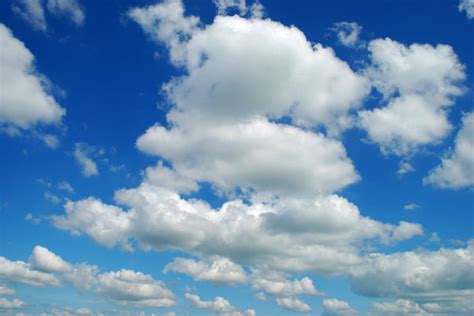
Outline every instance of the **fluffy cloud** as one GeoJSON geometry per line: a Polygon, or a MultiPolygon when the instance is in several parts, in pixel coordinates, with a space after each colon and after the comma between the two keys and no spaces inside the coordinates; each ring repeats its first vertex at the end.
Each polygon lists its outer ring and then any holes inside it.
{"type": "Polygon", "coordinates": [[[136,240],[143,249],[167,250],[174,249],[192,253],[199,256],[218,256],[225,257],[239,264],[268,264],[271,268],[301,271],[308,270],[324,273],[335,273],[344,271],[350,266],[360,262],[359,251],[355,244],[370,240],[387,244],[422,234],[422,229],[420,225],[402,222],[398,225],[384,224],[360,215],[358,208],[340,196],[334,195],[324,198],[306,201],[298,200],[280,200],[274,203],[266,203],[246,204],[239,200],[233,200],[225,203],[218,209],[213,209],[206,203],[197,199],[184,200],[177,194],[167,189],[154,186],[144,182],[138,188],[117,191],[115,197],[117,202],[128,207],[127,211],[115,206],[105,204],[95,199],[91,198],[66,204],[66,214],[53,217],[56,226],[75,234],[84,233],[95,239],[99,243],[106,246],[127,245],[130,239],[136,240]]]}
{"type": "Polygon", "coordinates": [[[96,163],[90,158],[91,151],[90,147],[86,144],[80,143],[76,143],[75,145],[75,149],[73,153],[73,155],[77,162],[81,167],[82,169],[82,173],[84,177],[88,177],[98,175],[98,169],[96,163]]]}
{"type": "Polygon", "coordinates": [[[396,253],[388,255],[382,254],[371,254],[364,263],[352,270],[351,283],[354,292],[361,295],[373,297],[395,297],[413,300],[418,303],[442,304],[444,310],[455,311],[474,311],[474,305],[472,301],[474,278],[472,272],[474,268],[474,242],[470,241],[466,248],[454,249],[448,249],[442,248],[436,251],[425,251],[396,253]]]}
{"type": "Polygon", "coordinates": [[[359,114],[361,127],[367,130],[369,139],[380,146],[384,154],[409,155],[417,151],[420,147],[439,143],[452,129],[447,117],[447,108],[453,104],[453,98],[462,94],[462,88],[459,83],[465,78],[464,67],[451,47],[447,45],[439,45],[435,47],[428,45],[413,44],[408,47],[387,38],[388,39],[378,39],[371,41],[368,48],[371,54],[372,65],[366,70],[366,74],[371,80],[373,84],[384,96],[388,103],[385,107],[362,111],[359,114]]]}
{"type": "Polygon", "coordinates": [[[66,17],[70,18],[73,23],[77,26],[83,25],[85,19],[85,15],[84,11],[79,4],[77,0],[48,0],[47,4],[47,8],[50,13],[56,16],[61,17],[66,17]]]}
{"type": "Polygon", "coordinates": [[[337,35],[339,41],[345,46],[351,47],[355,47],[358,45],[360,32],[363,29],[360,25],[354,22],[339,22],[335,23],[332,29],[337,35]]]}
{"type": "Polygon", "coordinates": [[[358,313],[346,302],[341,300],[335,299],[326,299],[324,300],[323,301],[323,310],[324,308],[323,316],[348,316],[355,315],[358,313]]]}
{"type": "Polygon", "coordinates": [[[136,272],[131,270],[121,270],[116,272],[110,272],[99,275],[98,280],[98,292],[103,295],[122,304],[132,304],[136,306],[163,307],[167,307],[175,305],[174,294],[164,286],[163,282],[154,280],[150,275],[146,275],[140,272],[136,272]]]}
{"type": "Polygon", "coordinates": [[[251,284],[254,289],[261,290],[272,295],[288,297],[302,295],[307,294],[305,295],[319,296],[324,294],[316,289],[311,279],[307,277],[303,277],[301,280],[295,279],[292,281],[287,279],[282,273],[260,269],[253,269],[251,284]]]}
{"type": "Polygon", "coordinates": [[[29,264],[22,261],[11,261],[4,257],[0,257],[0,279],[7,282],[19,283],[42,287],[49,286],[60,286],[60,281],[52,274],[34,270],[29,264]]]}
{"type": "Polygon", "coordinates": [[[137,140],[137,145],[142,151],[160,156],[171,161],[177,172],[199,181],[210,181],[221,190],[229,192],[238,186],[262,192],[271,192],[281,195],[311,195],[331,193],[358,180],[359,178],[341,143],[337,141],[327,139],[323,135],[301,130],[293,126],[271,123],[261,117],[246,123],[231,125],[227,124],[208,126],[204,129],[190,130],[179,128],[168,130],[161,126],[153,126],[137,140]]]}
{"type": "Polygon", "coordinates": [[[23,307],[25,304],[24,302],[18,299],[10,300],[5,299],[0,297],[0,308],[5,309],[14,309],[23,307]]]}
{"type": "Polygon", "coordinates": [[[392,303],[374,303],[373,308],[374,312],[369,315],[413,315],[417,316],[426,315],[434,315],[430,312],[437,312],[441,309],[438,304],[426,304],[420,305],[412,301],[408,300],[402,300],[402,299],[392,303]]]}
{"type": "Polygon", "coordinates": [[[224,15],[228,13],[229,9],[237,9],[240,13],[241,15],[245,15],[247,11],[247,9],[246,0],[214,0],[214,2],[217,8],[219,14],[224,15]]]}
{"type": "Polygon", "coordinates": [[[29,259],[30,264],[32,268],[41,271],[49,273],[52,272],[67,272],[72,269],[70,265],[63,260],[58,256],[50,251],[46,248],[40,246],[36,246],[33,250],[32,254],[29,259]]]}
{"type": "Polygon", "coordinates": [[[311,307],[299,299],[291,297],[285,297],[283,298],[277,298],[276,301],[278,305],[288,310],[299,312],[306,313],[311,311],[311,307]]]}
{"type": "Polygon", "coordinates": [[[159,186],[165,187],[170,189],[179,193],[190,193],[198,189],[198,184],[194,181],[187,177],[177,173],[173,170],[164,166],[160,160],[156,167],[147,167],[145,173],[147,182],[159,186]]]}
{"type": "MultiPolygon", "coordinates": [[[[60,286],[68,283],[80,292],[88,292],[96,293],[117,303],[124,305],[130,305],[138,307],[167,307],[175,305],[175,296],[161,281],[155,280],[152,276],[131,270],[123,270],[99,273],[97,266],[86,263],[72,264],[65,261],[59,256],[41,246],[36,246],[33,250],[28,263],[20,261],[13,262],[0,256],[0,280],[9,283],[20,283],[38,287],[53,286],[60,286]]],[[[15,295],[14,291],[2,285],[0,295],[15,295]]],[[[81,313],[75,311],[74,315],[81,313]]]]}
{"type": "Polygon", "coordinates": [[[254,316],[256,315],[255,311],[251,309],[243,311],[240,311],[235,307],[228,301],[222,297],[217,297],[212,301],[203,301],[199,296],[194,294],[186,293],[185,298],[192,302],[195,307],[202,309],[208,309],[214,313],[218,314],[220,316],[254,316]]]}
{"type": "Polygon", "coordinates": [[[465,11],[468,18],[469,19],[473,19],[474,17],[474,1],[472,0],[460,0],[458,7],[458,8],[460,12],[465,11]]]}
{"type": "Polygon", "coordinates": [[[19,0],[12,4],[12,8],[13,12],[19,16],[24,20],[29,23],[30,23],[34,30],[43,31],[43,32],[47,30],[47,25],[45,17],[44,10],[42,4],[42,0],[19,0]]]}
{"type": "Polygon", "coordinates": [[[16,39],[8,28],[0,23],[0,43],[2,47],[2,57],[0,60],[0,67],[2,70],[2,75],[0,78],[0,109],[0,125],[15,128],[27,129],[33,127],[38,124],[50,124],[59,123],[65,114],[65,110],[60,106],[49,92],[47,79],[36,71],[34,67],[34,56],[24,45],[20,40],[16,39]]]}
{"type": "Polygon", "coordinates": [[[213,258],[203,261],[197,261],[192,259],[176,258],[173,262],[166,265],[163,272],[167,273],[170,271],[187,274],[197,281],[208,281],[220,284],[226,284],[231,285],[239,283],[246,283],[248,279],[246,274],[242,267],[225,258],[213,258]]]}
{"type": "Polygon", "coordinates": [[[442,161],[440,165],[430,172],[430,174],[423,180],[425,184],[429,184],[441,188],[456,189],[474,186],[474,113],[472,112],[465,115],[463,119],[463,125],[456,138],[454,150],[446,157],[442,161]]]}

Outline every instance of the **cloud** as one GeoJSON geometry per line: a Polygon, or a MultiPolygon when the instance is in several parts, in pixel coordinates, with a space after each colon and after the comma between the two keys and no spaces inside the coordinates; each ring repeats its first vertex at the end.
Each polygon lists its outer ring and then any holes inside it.
{"type": "Polygon", "coordinates": [[[49,92],[47,79],[41,74],[36,71],[34,67],[34,56],[25,46],[21,41],[14,37],[10,30],[2,24],[0,24],[0,41],[2,48],[2,57],[0,60],[0,67],[2,70],[0,96],[0,125],[10,127],[17,129],[29,129],[34,127],[39,124],[55,124],[59,123],[65,114],[65,110],[60,106],[49,92]]]}
{"type": "Polygon", "coordinates": [[[207,281],[220,284],[234,285],[240,283],[246,283],[248,279],[246,274],[242,267],[225,258],[210,258],[204,261],[197,261],[192,259],[176,258],[173,262],[166,265],[163,271],[165,273],[172,271],[187,274],[197,281],[207,281]]]}
{"type": "Polygon", "coordinates": [[[150,275],[146,275],[142,273],[124,269],[116,272],[110,272],[99,275],[98,280],[98,292],[102,295],[125,305],[130,304],[142,307],[169,307],[175,305],[174,294],[164,286],[163,282],[154,280],[150,275]]]}
{"type": "Polygon", "coordinates": [[[304,277],[299,280],[295,278],[293,281],[286,279],[284,274],[273,271],[269,271],[265,269],[253,269],[252,273],[251,284],[254,289],[261,290],[274,296],[287,297],[302,295],[320,296],[325,294],[315,288],[312,280],[308,277],[304,277]]]}
{"type": "Polygon", "coordinates": [[[415,171],[415,169],[409,162],[403,161],[399,163],[399,169],[397,170],[397,174],[400,176],[402,176],[408,173],[415,171]]]}
{"type": "Polygon", "coordinates": [[[337,34],[338,39],[341,43],[341,44],[345,46],[355,48],[359,43],[359,39],[360,31],[362,30],[362,26],[354,22],[338,22],[330,29],[337,34]]]}
{"type": "Polygon", "coordinates": [[[44,194],[44,198],[50,202],[54,204],[59,204],[61,202],[61,198],[60,198],[52,193],[48,191],[47,190],[44,194]]]}
{"type": "Polygon", "coordinates": [[[147,181],[152,184],[168,188],[179,193],[190,193],[198,189],[198,184],[190,178],[186,177],[167,167],[163,166],[163,162],[159,161],[156,167],[148,167],[145,172],[147,181]]]}
{"type": "Polygon", "coordinates": [[[325,316],[346,316],[357,315],[357,311],[356,311],[346,302],[342,300],[334,299],[326,299],[324,300],[323,301],[323,307],[324,311],[322,315],[325,316]]]}
{"type": "Polygon", "coordinates": [[[472,301],[474,278],[472,271],[474,267],[474,242],[470,241],[466,248],[450,249],[442,248],[436,251],[401,252],[387,255],[383,254],[373,254],[366,258],[365,262],[352,270],[350,279],[352,288],[356,294],[372,297],[393,297],[412,300],[419,304],[429,303],[441,305],[444,310],[455,311],[474,311],[474,305],[472,301]]]}
{"type": "Polygon", "coordinates": [[[92,153],[91,147],[86,144],[82,143],[75,143],[75,149],[73,155],[77,162],[82,168],[82,176],[87,177],[98,175],[98,171],[97,164],[93,161],[89,155],[92,153]]]}
{"type": "Polygon", "coordinates": [[[46,248],[39,246],[35,246],[33,250],[32,254],[29,259],[30,265],[33,269],[49,273],[54,272],[68,272],[72,269],[70,265],[63,260],[58,256],[50,251],[46,248]]]}
{"type": "Polygon", "coordinates": [[[360,262],[359,251],[355,244],[362,243],[366,240],[388,244],[411,238],[424,233],[420,225],[402,222],[398,225],[384,224],[362,216],[356,206],[341,197],[334,195],[324,198],[306,201],[280,200],[274,203],[267,203],[246,204],[239,200],[232,200],[225,203],[218,209],[213,209],[203,201],[195,199],[185,200],[176,193],[164,188],[157,187],[144,182],[138,188],[116,191],[115,198],[117,203],[129,207],[127,211],[119,207],[105,204],[95,198],[90,198],[66,204],[66,214],[53,217],[54,224],[59,228],[75,234],[83,233],[91,237],[100,244],[110,247],[118,245],[128,249],[130,240],[136,240],[141,248],[160,250],[179,250],[199,256],[218,256],[227,258],[238,264],[268,264],[270,268],[301,271],[308,270],[324,273],[335,273],[345,271],[347,267],[360,262]]]}
{"type": "Polygon", "coordinates": [[[454,104],[453,98],[462,94],[464,89],[459,85],[465,78],[465,67],[459,61],[457,56],[451,47],[447,45],[441,45],[433,46],[429,45],[413,44],[408,47],[387,38],[370,41],[368,48],[371,54],[372,65],[366,70],[366,74],[371,80],[373,84],[383,95],[388,105],[384,107],[359,112],[360,126],[367,131],[369,140],[379,145],[383,153],[404,156],[411,155],[424,146],[440,143],[451,131],[451,125],[448,120],[446,109],[454,104]]]}
{"type": "Polygon", "coordinates": [[[52,274],[34,270],[29,264],[22,261],[11,261],[4,257],[0,257],[0,280],[9,282],[25,284],[42,287],[49,286],[60,286],[60,281],[52,274]]]}
{"type": "Polygon", "coordinates": [[[22,301],[18,299],[10,300],[0,297],[0,308],[5,309],[12,309],[21,308],[25,306],[25,303],[22,301]]]}
{"type": "Polygon", "coordinates": [[[441,164],[434,169],[430,171],[429,175],[423,179],[424,184],[432,185],[439,188],[448,189],[457,189],[470,187],[474,186],[474,113],[471,112],[463,116],[463,125],[455,140],[455,149],[444,158],[443,157],[441,164]]]}
{"type": "Polygon", "coordinates": [[[13,12],[27,22],[32,26],[34,30],[45,32],[47,29],[47,25],[45,17],[44,10],[42,4],[42,0],[18,0],[13,3],[11,7],[13,12]]]}
{"type": "MultiPolygon", "coordinates": [[[[68,283],[81,293],[86,292],[94,293],[111,300],[116,303],[123,305],[130,305],[138,307],[167,307],[176,305],[174,293],[166,288],[163,282],[156,280],[150,275],[126,269],[100,273],[97,266],[86,263],[72,264],[65,261],[59,256],[44,247],[38,245],[33,250],[28,263],[20,261],[13,262],[0,256],[0,280],[9,283],[20,283],[40,287],[53,286],[57,287],[68,283]]],[[[2,285],[3,295],[13,295],[12,291],[2,285]]],[[[76,310],[73,315],[81,314],[76,310]]]]}
{"type": "Polygon", "coordinates": [[[469,19],[473,19],[474,17],[474,1],[472,0],[460,0],[459,3],[458,8],[460,12],[465,11],[468,18],[469,19]]]}
{"type": "Polygon", "coordinates": [[[47,4],[47,8],[50,13],[58,17],[66,17],[70,18],[73,23],[77,26],[83,26],[85,18],[85,14],[83,8],[79,4],[77,0],[48,0],[47,4]]]}
{"type": "Polygon", "coordinates": [[[65,181],[62,181],[57,184],[57,189],[63,191],[67,192],[68,193],[73,193],[75,192],[74,189],[69,182],[65,181]]]}
{"type": "Polygon", "coordinates": [[[404,205],[403,209],[406,210],[414,210],[419,208],[420,206],[414,203],[412,203],[404,205]]]}
{"type": "Polygon", "coordinates": [[[202,301],[200,297],[194,294],[186,293],[185,298],[189,300],[196,307],[202,309],[208,309],[214,313],[220,316],[254,316],[256,315],[255,311],[251,309],[243,311],[239,310],[235,307],[228,301],[222,297],[218,296],[212,301],[202,301]]]}
{"type": "Polygon", "coordinates": [[[218,12],[218,14],[223,15],[227,15],[228,11],[231,9],[236,9],[239,11],[240,15],[244,15],[246,14],[248,9],[245,0],[214,0],[214,4],[216,5],[218,12]]]}
{"type": "Polygon", "coordinates": [[[438,304],[428,304],[420,305],[412,301],[406,300],[397,300],[396,302],[390,303],[374,303],[373,308],[374,312],[369,314],[372,315],[409,315],[415,315],[419,316],[424,315],[434,315],[430,312],[437,312],[440,308],[438,304]]]}
{"type": "Polygon", "coordinates": [[[9,288],[9,287],[2,285],[0,285],[0,296],[8,295],[12,296],[10,295],[16,295],[16,291],[12,289],[9,288]]]}
{"type": "Polygon", "coordinates": [[[278,305],[288,310],[305,313],[310,312],[311,310],[310,306],[305,303],[299,299],[291,297],[285,297],[281,298],[277,298],[276,301],[278,305]]]}

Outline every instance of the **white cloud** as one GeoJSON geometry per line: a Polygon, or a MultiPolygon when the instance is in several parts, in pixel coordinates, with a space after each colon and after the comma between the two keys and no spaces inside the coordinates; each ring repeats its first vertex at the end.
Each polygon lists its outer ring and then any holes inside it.
{"type": "Polygon", "coordinates": [[[291,297],[285,297],[281,298],[277,298],[276,301],[278,305],[288,310],[305,313],[312,311],[310,306],[299,299],[291,297]]]}
{"type": "Polygon", "coordinates": [[[61,17],[65,17],[70,18],[73,23],[77,26],[83,25],[85,18],[85,14],[83,8],[79,4],[77,0],[48,0],[47,4],[47,8],[50,13],[56,16],[61,17]]]}
{"type": "Polygon", "coordinates": [[[8,309],[12,309],[21,308],[25,306],[25,303],[19,299],[9,300],[0,297],[0,308],[8,309]]]}
{"type": "Polygon", "coordinates": [[[218,209],[213,209],[206,203],[197,199],[184,200],[177,194],[164,188],[153,186],[145,182],[137,188],[117,191],[115,197],[117,202],[128,207],[128,211],[112,205],[107,205],[93,198],[66,203],[66,214],[53,217],[55,225],[59,228],[70,231],[75,234],[84,233],[95,239],[100,244],[111,247],[117,244],[127,248],[130,239],[138,241],[138,245],[144,249],[166,250],[170,249],[183,251],[200,256],[219,256],[228,258],[238,264],[268,264],[269,268],[284,269],[300,271],[308,270],[329,273],[343,272],[348,267],[360,262],[359,251],[355,244],[370,240],[387,244],[421,235],[423,231],[420,225],[402,222],[398,225],[384,224],[362,216],[356,206],[336,195],[314,200],[281,200],[274,203],[260,203],[248,205],[239,200],[228,201],[218,209]]]}
{"type": "Polygon", "coordinates": [[[436,251],[401,252],[387,255],[383,254],[372,254],[359,266],[352,269],[351,282],[353,291],[358,294],[371,297],[393,297],[412,300],[419,303],[441,304],[444,310],[457,311],[474,311],[474,305],[472,301],[474,277],[472,273],[474,266],[474,242],[470,241],[466,248],[450,249],[442,248],[436,251]]]}
{"type": "Polygon", "coordinates": [[[0,279],[7,282],[19,283],[42,287],[48,286],[59,286],[60,284],[59,280],[52,274],[38,271],[32,269],[29,264],[22,261],[11,261],[4,257],[0,257],[0,279]]]}
{"type": "Polygon", "coordinates": [[[29,259],[30,265],[33,269],[49,273],[54,272],[66,272],[71,271],[72,267],[58,256],[47,249],[41,246],[35,246],[33,250],[32,254],[29,259]]]}
{"type": "Polygon", "coordinates": [[[447,116],[447,108],[453,104],[453,98],[462,94],[463,90],[459,83],[465,78],[464,67],[451,47],[447,45],[438,45],[434,47],[430,45],[413,44],[407,47],[388,38],[372,40],[368,47],[371,54],[372,65],[366,70],[366,74],[371,80],[374,86],[384,95],[384,99],[388,102],[385,107],[361,111],[359,115],[361,127],[367,130],[368,136],[371,141],[378,144],[384,154],[393,154],[403,156],[407,156],[427,145],[437,144],[447,136],[452,129],[447,116]]]}
{"type": "Polygon", "coordinates": [[[474,17],[474,0],[460,0],[458,8],[460,12],[465,11],[468,18],[469,19],[473,19],[474,17]]]}
{"type": "Polygon", "coordinates": [[[289,280],[281,273],[265,270],[267,269],[253,269],[251,282],[253,289],[261,290],[272,295],[278,296],[289,297],[301,295],[305,295],[320,296],[325,294],[315,288],[312,280],[308,277],[304,277],[299,280],[295,278],[293,281],[289,280]]]}
{"type": "Polygon", "coordinates": [[[359,178],[341,142],[327,139],[323,135],[303,130],[287,125],[271,123],[261,118],[246,123],[214,125],[195,129],[174,128],[170,130],[158,125],[150,128],[137,141],[138,148],[145,152],[160,156],[173,162],[173,166],[178,173],[199,181],[209,181],[222,190],[228,192],[239,186],[243,188],[283,195],[311,195],[331,193],[357,181],[359,178]]]}
{"type": "Polygon", "coordinates": [[[428,176],[423,179],[423,183],[432,185],[439,188],[452,189],[458,189],[468,187],[472,187],[474,184],[474,113],[470,112],[463,117],[463,125],[456,138],[455,143],[455,147],[453,151],[443,159],[441,164],[430,172],[428,176]]]}
{"type": "Polygon", "coordinates": [[[121,270],[116,272],[110,272],[99,275],[98,280],[98,292],[103,295],[122,304],[130,304],[143,307],[169,307],[175,305],[174,293],[167,289],[161,281],[154,280],[152,276],[130,270],[121,270]]]}
{"type": "Polygon", "coordinates": [[[395,316],[402,315],[413,315],[417,316],[426,315],[434,315],[429,311],[433,311],[435,312],[439,310],[439,305],[435,304],[426,304],[423,306],[409,300],[402,300],[402,299],[392,303],[374,303],[373,308],[374,312],[369,315],[391,315],[395,316]]]}
{"type": "Polygon", "coordinates": [[[239,310],[235,307],[228,301],[222,297],[218,296],[212,301],[203,301],[199,296],[194,294],[186,293],[185,298],[192,302],[195,307],[202,309],[208,309],[213,312],[221,316],[254,316],[256,315],[255,311],[251,309],[243,311],[239,310]]]}
{"type": "Polygon", "coordinates": [[[45,32],[47,29],[47,24],[45,18],[44,10],[42,4],[42,0],[18,0],[12,4],[12,11],[19,16],[24,20],[29,23],[30,23],[32,27],[36,30],[45,32]]]}
{"type": "Polygon", "coordinates": [[[63,191],[67,192],[68,193],[74,193],[74,189],[69,182],[65,181],[62,181],[57,184],[57,189],[63,191]]]}
{"type": "Polygon", "coordinates": [[[163,162],[159,161],[156,167],[148,167],[145,172],[146,176],[146,181],[154,185],[168,188],[179,193],[190,193],[198,189],[198,184],[190,178],[186,177],[167,167],[163,166],[163,162]]]}
{"type": "Polygon", "coordinates": [[[84,177],[88,177],[98,175],[98,171],[97,164],[93,161],[89,155],[92,153],[90,147],[86,144],[80,143],[76,143],[75,145],[75,149],[73,153],[73,155],[76,160],[81,167],[82,169],[82,174],[84,177]]]}
{"type": "Polygon", "coordinates": [[[197,281],[207,281],[222,284],[232,285],[240,283],[246,283],[248,279],[246,274],[242,267],[225,258],[210,258],[204,261],[197,261],[192,259],[176,258],[173,262],[166,265],[163,271],[165,273],[172,271],[187,274],[197,281]]]}
{"type": "Polygon", "coordinates": [[[6,286],[0,284],[0,296],[9,295],[16,295],[16,291],[6,286]]]}
{"type": "Polygon", "coordinates": [[[420,206],[414,203],[412,203],[404,205],[403,209],[406,210],[414,210],[419,208],[420,206]]]}
{"type": "Polygon", "coordinates": [[[324,311],[322,315],[325,316],[346,316],[357,315],[357,311],[356,311],[346,302],[342,300],[334,299],[326,299],[324,300],[323,301],[323,307],[324,311]]]}
{"type": "Polygon", "coordinates": [[[214,2],[220,15],[227,15],[228,11],[231,9],[236,9],[239,11],[240,15],[244,15],[246,14],[248,9],[246,4],[246,0],[214,0],[214,2]]]}
{"type": "Polygon", "coordinates": [[[408,173],[415,171],[415,169],[410,163],[405,161],[401,161],[399,165],[399,169],[397,170],[397,174],[400,176],[402,176],[408,173]]]}
{"type": "Polygon", "coordinates": [[[266,296],[264,292],[260,292],[255,295],[256,299],[263,302],[264,301],[266,301],[266,296]]]}
{"type": "Polygon", "coordinates": [[[332,29],[337,35],[338,39],[344,46],[351,47],[356,47],[359,43],[359,37],[362,27],[358,24],[354,22],[338,22],[334,24],[332,29]]]}
{"type": "Polygon", "coordinates": [[[43,196],[44,196],[45,199],[54,204],[59,204],[61,202],[61,198],[60,198],[52,193],[48,191],[46,191],[43,196]]]}
{"type": "Polygon", "coordinates": [[[8,28],[0,23],[0,44],[2,48],[2,57],[0,60],[0,67],[2,70],[2,76],[0,76],[0,107],[0,125],[14,128],[27,129],[31,128],[38,124],[54,124],[59,123],[65,114],[65,110],[57,103],[53,96],[49,93],[47,79],[36,71],[34,67],[34,56],[25,46],[20,40],[16,39],[8,28]]]}

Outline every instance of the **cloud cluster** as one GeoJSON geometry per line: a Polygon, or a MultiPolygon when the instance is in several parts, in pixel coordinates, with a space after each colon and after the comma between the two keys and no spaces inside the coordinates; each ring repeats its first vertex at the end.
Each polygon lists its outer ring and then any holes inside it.
{"type": "Polygon", "coordinates": [[[474,1],[472,0],[460,0],[459,3],[458,8],[460,12],[465,11],[467,16],[470,20],[474,18],[474,1]]]}
{"type": "MultiPolygon", "coordinates": [[[[100,273],[97,266],[91,265],[86,263],[72,264],[65,261],[59,256],[41,246],[35,246],[28,262],[18,261],[12,261],[0,256],[0,280],[3,282],[17,284],[17,283],[40,287],[52,286],[58,287],[68,283],[80,292],[91,291],[122,305],[130,305],[140,307],[167,307],[175,305],[175,295],[160,281],[156,280],[151,276],[138,272],[124,269],[117,271],[106,272],[100,273]]],[[[22,307],[23,303],[18,300],[9,301],[1,297],[0,302],[6,308],[22,307]]],[[[14,291],[2,285],[2,295],[15,295],[14,291]]]]}
{"type": "Polygon", "coordinates": [[[354,22],[338,22],[331,28],[337,35],[338,39],[341,43],[341,44],[345,46],[355,48],[359,43],[359,36],[362,29],[362,26],[354,22]]]}

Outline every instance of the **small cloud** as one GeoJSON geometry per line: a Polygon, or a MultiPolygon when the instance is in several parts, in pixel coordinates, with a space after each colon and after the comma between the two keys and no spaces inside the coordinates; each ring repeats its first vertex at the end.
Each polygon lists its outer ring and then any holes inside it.
{"type": "Polygon", "coordinates": [[[82,169],[82,175],[85,177],[89,177],[94,176],[99,174],[97,166],[95,162],[88,156],[94,153],[94,148],[84,143],[76,143],[74,153],[73,152],[74,157],[82,169]]]}
{"type": "Polygon", "coordinates": [[[44,194],[44,198],[48,201],[54,204],[59,204],[61,202],[61,198],[60,198],[52,193],[48,191],[47,190],[44,194]]]}
{"type": "Polygon", "coordinates": [[[432,233],[428,241],[432,243],[439,243],[440,241],[440,239],[437,233],[432,233]]]}
{"type": "Polygon", "coordinates": [[[465,11],[468,18],[469,19],[474,19],[474,1],[472,0],[460,0],[458,7],[458,9],[460,12],[465,11]]]}
{"type": "Polygon", "coordinates": [[[404,176],[402,175],[415,171],[415,169],[409,162],[405,162],[404,161],[400,162],[398,172],[397,170],[397,174],[400,176],[404,176]]]}
{"type": "Polygon", "coordinates": [[[64,191],[70,193],[74,193],[75,191],[73,187],[71,186],[69,182],[65,181],[62,181],[57,184],[57,189],[61,191],[64,191]]]}
{"type": "Polygon", "coordinates": [[[255,295],[255,296],[257,300],[262,301],[266,301],[266,297],[264,292],[260,292],[255,295]]]}
{"type": "Polygon", "coordinates": [[[406,205],[402,208],[405,210],[414,210],[420,208],[420,206],[414,203],[411,203],[406,205]]]}
{"type": "Polygon", "coordinates": [[[353,48],[357,47],[360,41],[359,40],[360,31],[362,30],[362,26],[354,22],[336,22],[330,30],[334,31],[337,35],[338,39],[342,45],[353,48]]]}

